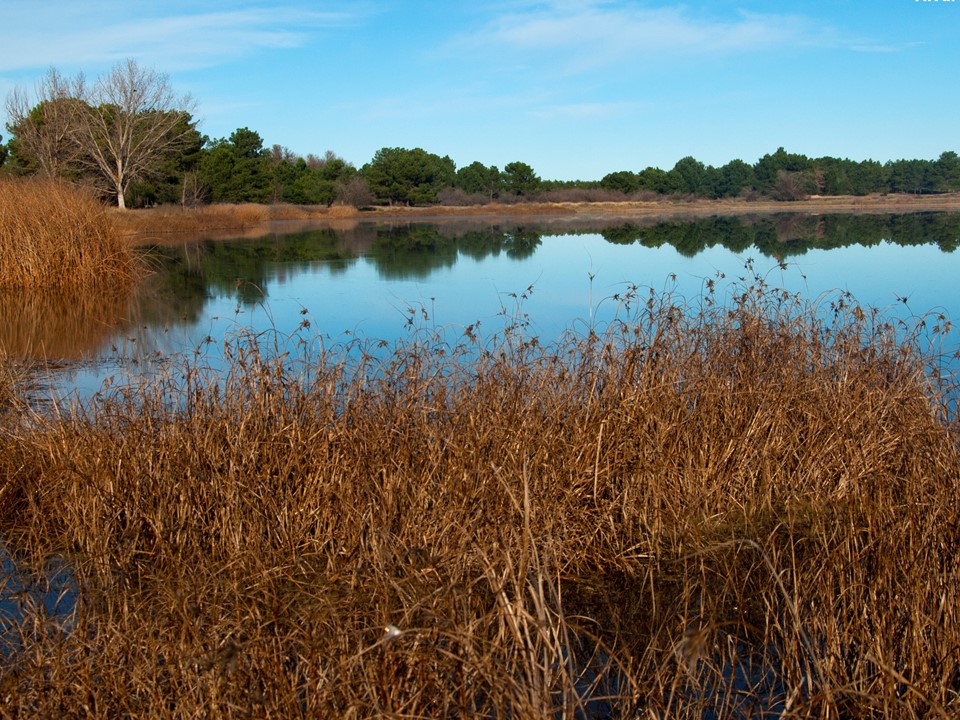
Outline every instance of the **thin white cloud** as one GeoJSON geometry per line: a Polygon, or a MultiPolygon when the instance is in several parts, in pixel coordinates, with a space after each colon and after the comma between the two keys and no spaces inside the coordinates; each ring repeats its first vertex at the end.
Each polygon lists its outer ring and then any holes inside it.
{"type": "Polygon", "coordinates": [[[504,113],[511,112],[533,112],[532,108],[542,107],[547,100],[548,94],[544,91],[525,92],[521,94],[486,93],[481,90],[466,88],[450,94],[443,94],[430,87],[401,94],[363,99],[350,104],[349,112],[372,120],[404,120],[408,121],[427,118],[459,116],[480,116],[492,110],[504,113]]]}
{"type": "Polygon", "coordinates": [[[132,56],[171,70],[213,65],[265,49],[298,47],[306,44],[319,29],[343,26],[357,21],[365,11],[359,3],[352,11],[319,11],[291,4],[278,6],[255,4],[239,9],[197,12],[183,4],[170,3],[152,6],[146,12],[139,4],[109,0],[81,4],[63,1],[38,3],[31,1],[17,0],[4,9],[4,19],[18,32],[6,34],[0,56],[0,72],[57,66],[76,66],[109,62],[132,56]]]}
{"type": "Polygon", "coordinates": [[[585,71],[612,65],[623,60],[747,52],[778,47],[835,43],[836,32],[828,27],[799,15],[740,13],[731,19],[719,19],[678,6],[652,8],[634,3],[603,3],[580,0],[525,5],[505,12],[474,34],[459,38],[457,43],[499,48],[506,52],[549,54],[556,53],[562,66],[569,71],[585,71]]]}
{"type": "Polygon", "coordinates": [[[870,53],[896,53],[916,47],[922,46],[925,43],[919,42],[912,42],[901,44],[888,44],[870,43],[854,44],[849,48],[857,52],[870,53]]]}
{"type": "Polygon", "coordinates": [[[623,116],[637,111],[642,108],[642,103],[613,101],[615,102],[585,102],[556,104],[539,107],[529,112],[530,117],[544,120],[555,119],[579,121],[583,120],[588,121],[604,120],[623,116]]]}

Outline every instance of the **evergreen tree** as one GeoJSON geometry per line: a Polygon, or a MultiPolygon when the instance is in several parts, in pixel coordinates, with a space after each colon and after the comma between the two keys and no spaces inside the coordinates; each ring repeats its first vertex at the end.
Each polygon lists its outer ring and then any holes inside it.
{"type": "Polygon", "coordinates": [[[234,131],[229,138],[213,141],[201,159],[199,174],[201,182],[209,189],[211,199],[215,202],[250,202],[267,203],[271,196],[271,179],[261,137],[258,133],[245,127],[234,131]]]}

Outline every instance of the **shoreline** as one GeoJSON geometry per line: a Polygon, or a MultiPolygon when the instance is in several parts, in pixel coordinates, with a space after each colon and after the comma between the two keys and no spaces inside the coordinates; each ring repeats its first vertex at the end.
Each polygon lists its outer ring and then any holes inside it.
{"type": "Polygon", "coordinates": [[[362,222],[451,221],[465,220],[487,222],[518,221],[568,221],[700,218],[714,216],[794,214],[870,214],[936,212],[960,212],[960,193],[929,195],[812,196],[806,200],[792,201],[725,199],[699,199],[687,200],[668,198],[651,201],[494,203],[474,206],[384,206],[362,209],[341,205],[330,206],[223,204],[194,207],[164,206],[150,209],[110,210],[121,234],[137,243],[217,237],[234,237],[321,227],[348,229],[362,222]]]}
{"type": "Polygon", "coordinates": [[[725,199],[669,199],[646,201],[584,202],[565,202],[559,203],[539,202],[508,204],[493,203],[480,206],[379,207],[372,210],[357,211],[350,208],[343,208],[347,213],[334,212],[337,217],[385,217],[514,216],[596,215],[601,217],[700,215],[716,215],[836,212],[840,213],[950,211],[960,211],[960,192],[936,195],[813,196],[805,200],[793,201],[725,199]]]}

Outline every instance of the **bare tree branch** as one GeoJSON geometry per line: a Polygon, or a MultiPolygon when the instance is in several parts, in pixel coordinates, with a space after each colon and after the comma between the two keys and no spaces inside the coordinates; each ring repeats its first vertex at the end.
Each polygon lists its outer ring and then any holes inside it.
{"type": "MultiPolygon", "coordinates": [[[[15,150],[18,160],[43,177],[61,177],[69,175],[76,169],[82,154],[82,149],[77,143],[73,133],[81,104],[73,93],[70,82],[52,67],[36,87],[37,103],[33,106],[26,91],[16,87],[6,100],[5,108],[9,120],[7,128],[15,137],[15,150]]],[[[74,83],[75,87],[83,87],[83,80],[81,75],[74,83]]]]}

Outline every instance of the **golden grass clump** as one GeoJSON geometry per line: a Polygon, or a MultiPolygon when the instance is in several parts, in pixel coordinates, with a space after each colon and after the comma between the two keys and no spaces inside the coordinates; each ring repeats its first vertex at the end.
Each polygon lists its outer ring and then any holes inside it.
{"type": "Polygon", "coordinates": [[[141,244],[201,238],[206,239],[225,237],[233,238],[246,236],[257,237],[269,231],[272,223],[306,222],[339,217],[350,213],[341,207],[307,206],[278,203],[269,205],[252,203],[235,204],[219,203],[210,205],[188,206],[162,206],[154,208],[123,211],[114,211],[114,219],[121,233],[132,241],[141,244]]]}
{"type": "Polygon", "coordinates": [[[70,291],[93,289],[115,289],[128,287],[138,275],[138,264],[128,244],[122,240],[104,207],[90,191],[61,181],[32,179],[7,179],[0,182],[0,289],[37,290],[56,289],[70,291]]]}
{"type": "Polygon", "coordinates": [[[647,717],[946,718],[960,715],[960,469],[955,421],[926,371],[917,336],[842,299],[829,322],[803,304],[759,285],[723,305],[708,294],[697,313],[665,296],[624,293],[622,323],[545,347],[516,327],[484,341],[471,326],[459,341],[418,333],[384,353],[357,347],[292,352],[263,335],[226,341],[230,372],[215,376],[194,362],[158,381],[105,394],[85,407],[40,417],[0,436],[6,492],[0,497],[0,533],[26,557],[67,557],[81,591],[69,621],[37,612],[8,625],[9,656],[0,675],[4,715],[340,717],[647,717]]]}
{"type": "Polygon", "coordinates": [[[148,238],[161,237],[168,234],[175,235],[205,231],[228,230],[232,231],[243,230],[251,226],[258,227],[270,221],[271,206],[260,204],[247,203],[245,204],[220,204],[191,207],[169,206],[115,213],[117,222],[124,234],[148,238]]]}

